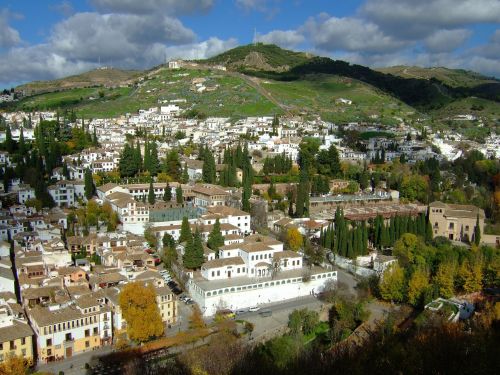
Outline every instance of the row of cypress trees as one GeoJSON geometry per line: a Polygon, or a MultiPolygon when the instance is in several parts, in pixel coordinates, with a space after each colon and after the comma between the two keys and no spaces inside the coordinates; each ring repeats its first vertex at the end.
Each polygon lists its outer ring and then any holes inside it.
{"type": "Polygon", "coordinates": [[[321,232],[320,239],[320,244],[324,247],[342,256],[350,258],[354,258],[368,253],[368,244],[371,243],[373,247],[380,249],[393,246],[396,241],[405,233],[412,233],[423,238],[428,242],[432,237],[432,228],[427,216],[423,213],[414,217],[405,215],[391,217],[387,223],[380,214],[373,220],[352,221],[346,220],[342,209],[338,208],[335,213],[334,223],[321,232]]]}

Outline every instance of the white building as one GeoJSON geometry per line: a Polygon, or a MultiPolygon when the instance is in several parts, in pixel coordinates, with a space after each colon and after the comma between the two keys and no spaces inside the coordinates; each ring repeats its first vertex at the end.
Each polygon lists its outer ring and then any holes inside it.
{"type": "Polygon", "coordinates": [[[188,282],[188,287],[193,298],[199,305],[204,315],[209,316],[214,315],[217,310],[226,308],[235,309],[247,308],[254,305],[276,302],[320,292],[324,289],[326,281],[337,281],[337,272],[317,267],[304,267],[302,256],[294,251],[284,251],[282,243],[270,237],[259,235],[251,235],[242,242],[224,246],[219,249],[219,258],[209,260],[202,265],[201,272],[196,272],[188,282]]]}

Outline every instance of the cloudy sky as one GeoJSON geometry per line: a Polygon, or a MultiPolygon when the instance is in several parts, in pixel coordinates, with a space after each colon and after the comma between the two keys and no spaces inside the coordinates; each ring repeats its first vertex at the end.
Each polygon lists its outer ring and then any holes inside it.
{"type": "Polygon", "coordinates": [[[57,78],[89,70],[101,65],[139,69],[148,68],[175,57],[190,58],[202,58],[214,55],[236,46],[252,42],[255,29],[258,41],[277,44],[285,48],[305,51],[375,67],[403,64],[426,66],[443,66],[473,70],[500,78],[500,0],[231,0],[1,0],[0,5],[0,87],[6,87],[26,81],[57,78]]]}

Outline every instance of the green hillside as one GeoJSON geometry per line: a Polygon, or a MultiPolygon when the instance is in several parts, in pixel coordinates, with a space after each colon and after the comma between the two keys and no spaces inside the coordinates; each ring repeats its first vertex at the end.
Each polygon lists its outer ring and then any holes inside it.
{"type": "Polygon", "coordinates": [[[438,80],[451,87],[472,87],[487,83],[498,83],[498,80],[493,78],[487,77],[475,72],[458,69],[450,69],[443,67],[437,67],[425,68],[413,66],[392,66],[394,67],[378,68],[374,70],[387,74],[390,74],[404,78],[412,78],[429,80],[434,79],[438,80]]]}
{"type": "MultiPolygon", "coordinates": [[[[500,83],[496,80],[486,78],[474,73],[439,68],[434,70],[434,75],[423,78],[403,78],[394,70],[388,74],[365,67],[327,58],[313,57],[303,53],[287,51],[273,45],[258,44],[238,47],[210,59],[198,61],[179,70],[171,70],[164,66],[159,66],[144,72],[125,72],[121,82],[118,78],[119,72],[94,71],[65,79],[47,82],[45,86],[59,87],[60,91],[29,96],[18,102],[2,105],[4,110],[73,109],[81,116],[96,118],[116,116],[167,103],[171,100],[186,99],[180,105],[184,110],[209,116],[221,116],[235,118],[259,115],[272,115],[276,113],[299,114],[308,116],[321,115],[323,119],[337,122],[378,120],[387,124],[396,124],[402,119],[410,122],[425,119],[426,123],[457,127],[449,119],[460,114],[476,114],[483,122],[487,128],[499,126],[499,113],[500,83]],[[99,85],[62,89],[83,82],[103,82],[106,75],[115,85],[99,85]],[[199,93],[192,79],[202,79],[205,91],[199,93]],[[217,64],[224,64],[229,70],[223,71],[213,68],[217,64]],[[339,98],[351,100],[352,104],[340,103],[339,98]]],[[[475,128],[475,123],[460,122],[460,127],[475,128]]]]}

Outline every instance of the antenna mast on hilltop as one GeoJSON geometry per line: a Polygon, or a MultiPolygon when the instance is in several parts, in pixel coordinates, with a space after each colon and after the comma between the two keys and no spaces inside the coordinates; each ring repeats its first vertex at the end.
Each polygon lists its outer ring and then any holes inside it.
{"type": "Polygon", "coordinates": [[[257,35],[256,28],[254,28],[254,34],[253,41],[254,47],[257,43],[257,35]]]}

